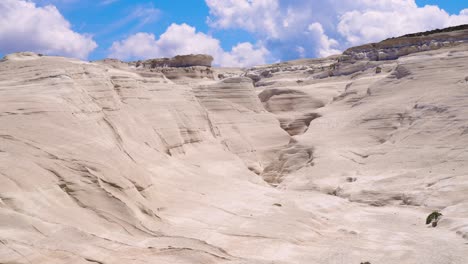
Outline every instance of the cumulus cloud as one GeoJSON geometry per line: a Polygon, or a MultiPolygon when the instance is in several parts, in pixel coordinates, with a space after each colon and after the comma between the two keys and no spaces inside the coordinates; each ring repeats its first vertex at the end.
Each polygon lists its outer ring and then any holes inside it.
{"type": "Polygon", "coordinates": [[[207,20],[210,26],[217,29],[242,29],[252,33],[273,53],[281,59],[289,59],[301,56],[324,56],[332,54],[351,46],[369,42],[375,42],[390,37],[416,32],[468,23],[468,8],[456,15],[451,15],[436,6],[430,6],[418,7],[414,0],[390,0],[386,1],[364,0],[214,0],[205,0],[210,10],[210,15],[207,20]]]}
{"type": "Polygon", "coordinates": [[[42,7],[38,7],[32,2],[20,0],[0,0],[0,53],[9,53],[21,51],[31,51],[53,55],[60,55],[80,58],[85,59],[97,46],[91,36],[77,33],[72,30],[70,24],[60,13],[54,6],[50,5],[42,7]]]}
{"type": "Polygon", "coordinates": [[[315,37],[312,38],[317,41],[317,44],[316,49],[318,53],[321,57],[326,57],[335,54],[340,53],[339,49],[334,49],[339,46],[339,42],[334,39],[329,38],[325,33],[323,28],[321,24],[317,22],[313,23],[308,26],[308,32],[305,33],[307,34],[311,34],[315,37]]]}
{"type": "Polygon", "coordinates": [[[436,6],[417,7],[414,5],[409,5],[405,8],[396,8],[384,10],[373,10],[353,11],[347,12],[341,16],[337,28],[339,33],[345,38],[348,43],[353,45],[381,40],[389,37],[428,30],[437,28],[441,28],[468,23],[468,13],[464,10],[458,15],[450,15],[445,11],[436,6]]]}
{"type": "Polygon", "coordinates": [[[208,23],[215,27],[227,29],[228,28],[236,27],[245,29],[251,32],[256,32],[260,30],[266,35],[274,37],[278,37],[278,18],[282,16],[279,2],[270,0],[258,0],[254,1],[246,0],[205,0],[210,9],[210,13],[212,16],[208,18],[208,23]]]}
{"type": "Polygon", "coordinates": [[[249,66],[266,64],[266,58],[269,54],[269,51],[264,47],[260,45],[257,47],[248,42],[243,42],[245,43],[240,43],[233,47],[230,52],[223,52],[220,57],[220,65],[235,67],[249,66]]]}
{"type": "Polygon", "coordinates": [[[172,57],[177,55],[190,54],[211,54],[215,59],[214,64],[224,66],[248,66],[266,63],[265,58],[268,54],[268,50],[260,45],[255,46],[250,43],[240,43],[233,47],[231,51],[224,51],[220,44],[219,40],[201,32],[197,32],[195,27],[190,26],[186,24],[173,24],[168,27],[166,31],[157,38],[154,34],[140,32],[130,36],[123,40],[114,42],[110,49],[110,57],[118,58],[122,60],[135,59],[145,59],[163,57],[172,57]]]}

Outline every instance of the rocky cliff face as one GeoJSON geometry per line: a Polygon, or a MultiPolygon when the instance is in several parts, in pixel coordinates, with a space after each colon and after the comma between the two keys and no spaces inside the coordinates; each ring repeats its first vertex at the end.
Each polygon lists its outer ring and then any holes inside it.
{"type": "Polygon", "coordinates": [[[200,54],[192,55],[179,55],[172,58],[167,58],[153,59],[131,63],[136,65],[138,67],[142,67],[152,69],[150,68],[167,67],[177,67],[175,68],[184,67],[201,66],[206,67],[210,67],[213,61],[213,57],[209,55],[200,54]]]}
{"type": "Polygon", "coordinates": [[[206,66],[146,68],[113,60],[90,63],[72,59],[25,53],[8,55],[0,65],[0,263],[227,263],[231,264],[302,263],[391,263],[416,264],[467,264],[468,220],[468,118],[468,44],[462,44],[404,56],[396,60],[338,62],[338,57],[288,62],[249,69],[210,69],[219,76],[231,76],[220,80],[192,76],[183,70],[206,66]],[[435,209],[444,215],[435,229],[425,225],[425,217],[435,209]],[[175,79],[159,68],[181,70],[175,79]]]}
{"type": "Polygon", "coordinates": [[[351,48],[345,51],[340,59],[341,61],[358,60],[366,60],[377,61],[398,59],[399,57],[418,52],[434,50],[446,47],[451,47],[468,42],[468,25],[458,26],[460,27],[449,28],[445,30],[439,30],[418,34],[412,34],[396,38],[388,39],[378,43],[368,44],[351,48]]]}

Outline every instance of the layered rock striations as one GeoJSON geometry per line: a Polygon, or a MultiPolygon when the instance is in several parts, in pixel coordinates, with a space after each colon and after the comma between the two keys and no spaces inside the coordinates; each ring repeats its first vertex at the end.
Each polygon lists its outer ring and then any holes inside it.
{"type": "Polygon", "coordinates": [[[213,57],[209,55],[199,54],[195,55],[191,55],[179,55],[172,58],[167,58],[153,59],[142,61],[135,62],[136,67],[152,68],[163,67],[177,67],[175,68],[184,67],[191,67],[195,66],[212,67],[213,57]]]}
{"type": "Polygon", "coordinates": [[[126,69],[130,68],[135,69],[142,75],[150,75],[156,73],[161,73],[168,79],[181,83],[187,83],[195,81],[193,80],[211,79],[211,80],[215,79],[214,72],[211,66],[213,60],[213,56],[201,54],[192,55],[181,55],[170,58],[165,58],[151,59],[142,61],[130,62],[129,63],[120,61],[115,59],[107,59],[96,62],[109,65],[118,68],[126,69]]]}
{"type": "Polygon", "coordinates": [[[179,82],[184,79],[214,79],[214,74],[211,66],[213,59],[211,55],[198,54],[196,55],[179,55],[172,58],[151,59],[149,60],[133,62],[129,64],[134,66],[138,69],[144,71],[159,72],[164,74],[169,79],[179,81],[179,82]]]}
{"type": "Polygon", "coordinates": [[[358,60],[369,60],[373,61],[392,60],[397,59],[402,56],[417,52],[434,50],[446,47],[451,47],[468,42],[468,24],[456,27],[450,28],[443,30],[436,30],[423,33],[406,35],[401,37],[388,39],[378,43],[373,43],[351,48],[345,51],[344,52],[340,59],[341,61],[358,60]]]}

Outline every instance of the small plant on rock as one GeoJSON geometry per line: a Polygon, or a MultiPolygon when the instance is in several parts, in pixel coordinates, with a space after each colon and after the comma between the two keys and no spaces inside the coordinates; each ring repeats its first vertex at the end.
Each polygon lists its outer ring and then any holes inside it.
{"type": "Polygon", "coordinates": [[[433,212],[427,216],[426,221],[426,225],[431,224],[432,224],[432,227],[436,227],[442,215],[440,212],[436,211],[433,212]]]}

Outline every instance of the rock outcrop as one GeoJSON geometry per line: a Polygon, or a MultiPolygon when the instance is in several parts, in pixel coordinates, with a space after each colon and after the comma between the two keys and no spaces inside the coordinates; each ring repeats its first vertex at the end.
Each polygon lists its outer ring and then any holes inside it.
{"type": "Polygon", "coordinates": [[[211,66],[213,59],[213,57],[209,55],[197,54],[199,55],[184,55],[176,56],[173,58],[168,58],[152,59],[143,61],[129,62],[129,63],[114,59],[106,59],[96,62],[99,63],[108,65],[118,69],[127,70],[131,70],[135,69],[141,76],[150,76],[158,73],[163,75],[168,79],[183,84],[183,83],[187,84],[196,80],[207,80],[205,79],[213,80],[215,79],[214,72],[211,66]]]}
{"type": "Polygon", "coordinates": [[[157,72],[161,73],[166,77],[171,80],[178,82],[192,82],[196,79],[205,79],[214,80],[214,73],[211,67],[197,66],[191,66],[189,67],[164,67],[151,69],[150,72],[157,72]]]}
{"type": "Polygon", "coordinates": [[[168,58],[152,59],[143,61],[133,62],[138,67],[142,67],[152,69],[150,68],[167,67],[177,67],[175,68],[184,67],[200,66],[207,67],[212,67],[213,58],[212,56],[203,54],[199,54],[195,55],[191,54],[192,55],[179,55],[172,58],[168,58]]]}
{"type": "Polygon", "coordinates": [[[152,59],[130,63],[130,65],[134,65],[139,71],[143,71],[158,72],[163,74],[169,79],[181,83],[185,83],[193,81],[193,79],[214,79],[214,74],[211,66],[213,59],[213,57],[209,55],[197,54],[199,55],[181,55],[170,58],[152,59]]]}
{"type": "Polygon", "coordinates": [[[368,60],[377,61],[398,59],[399,57],[418,52],[434,50],[446,47],[451,47],[468,42],[468,24],[456,27],[450,28],[443,30],[437,30],[416,34],[411,34],[396,38],[388,39],[378,43],[373,43],[351,48],[345,51],[344,52],[340,59],[341,61],[358,60],[368,60]]]}

